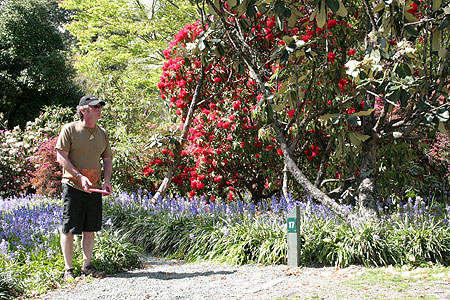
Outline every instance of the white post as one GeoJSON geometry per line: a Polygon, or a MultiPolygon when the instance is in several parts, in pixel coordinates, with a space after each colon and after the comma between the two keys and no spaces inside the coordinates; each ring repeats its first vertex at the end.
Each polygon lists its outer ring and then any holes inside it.
{"type": "Polygon", "coordinates": [[[300,266],[300,256],[301,252],[300,251],[301,247],[300,242],[300,207],[296,206],[289,214],[287,220],[287,240],[288,244],[287,261],[288,266],[296,266],[296,267],[300,266]]]}

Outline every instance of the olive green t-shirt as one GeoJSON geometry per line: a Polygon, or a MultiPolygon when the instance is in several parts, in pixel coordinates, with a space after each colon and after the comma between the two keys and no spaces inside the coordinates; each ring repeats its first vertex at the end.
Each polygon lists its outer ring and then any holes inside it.
{"type": "MultiPolygon", "coordinates": [[[[55,148],[61,150],[68,152],[68,157],[70,161],[78,171],[89,179],[93,185],[92,188],[99,188],[99,183],[101,176],[101,165],[100,158],[105,158],[112,157],[112,152],[107,134],[105,130],[98,126],[93,129],[85,127],[81,120],[64,125],[58,138],[55,148]]],[[[63,169],[63,177],[62,182],[80,190],[83,190],[78,180],[67,171],[63,169]]]]}

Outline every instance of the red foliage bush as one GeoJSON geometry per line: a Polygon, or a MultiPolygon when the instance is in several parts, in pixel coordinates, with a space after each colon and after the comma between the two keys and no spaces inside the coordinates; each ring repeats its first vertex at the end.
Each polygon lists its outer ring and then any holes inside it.
{"type": "Polygon", "coordinates": [[[62,170],[56,160],[56,153],[55,148],[57,137],[50,138],[38,143],[39,147],[31,159],[35,166],[35,170],[32,174],[31,182],[36,191],[37,194],[44,195],[58,195],[62,192],[61,187],[62,170]]]}

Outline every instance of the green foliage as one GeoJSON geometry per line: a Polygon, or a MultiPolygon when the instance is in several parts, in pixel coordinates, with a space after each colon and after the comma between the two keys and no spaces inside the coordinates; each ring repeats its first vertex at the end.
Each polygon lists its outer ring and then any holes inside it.
{"type": "Polygon", "coordinates": [[[107,127],[114,139],[133,139],[148,133],[149,126],[157,124],[162,120],[167,123],[168,117],[163,103],[159,97],[156,87],[156,83],[159,78],[159,65],[162,59],[161,51],[167,47],[168,41],[182,25],[192,20],[193,9],[187,0],[171,2],[161,1],[152,2],[153,7],[148,7],[139,1],[114,0],[90,1],[85,0],[81,1],[66,0],[61,3],[61,7],[75,11],[71,24],[66,27],[78,40],[76,59],[76,67],[82,76],[90,79],[88,90],[100,95],[109,103],[105,111],[106,115],[111,117],[107,127]]]}
{"type": "Polygon", "coordinates": [[[2,300],[6,300],[13,299],[22,294],[22,289],[19,282],[9,273],[5,272],[0,266],[0,299],[2,300]]]}
{"type": "Polygon", "coordinates": [[[140,259],[142,251],[140,248],[129,242],[127,242],[120,236],[116,233],[105,230],[101,235],[97,236],[94,247],[93,263],[98,269],[110,274],[118,273],[127,270],[140,267],[141,265],[141,259],[140,259]]]}
{"type": "Polygon", "coordinates": [[[377,179],[378,183],[377,191],[380,196],[380,202],[387,204],[389,198],[396,203],[412,196],[421,195],[433,198],[441,203],[447,203],[449,199],[446,191],[448,188],[449,183],[443,176],[447,171],[446,165],[441,165],[439,160],[435,160],[433,156],[433,150],[427,150],[431,147],[424,143],[412,146],[402,142],[396,141],[391,141],[381,145],[379,152],[377,179]]]}
{"type": "MultiPolygon", "coordinates": [[[[56,233],[47,240],[56,250],[52,255],[45,254],[38,256],[29,257],[26,263],[20,260],[21,253],[17,253],[17,258],[12,260],[0,255],[0,299],[8,299],[8,295],[16,297],[22,294],[30,295],[38,293],[41,294],[65,284],[63,278],[64,263],[59,244],[59,234],[56,233]],[[2,298],[3,293],[6,298],[2,298]]],[[[141,266],[141,255],[142,251],[137,247],[125,241],[123,241],[117,234],[106,232],[97,235],[93,259],[93,264],[101,270],[109,274],[113,274],[141,266]]],[[[81,239],[77,238],[75,243],[74,254],[74,266],[76,275],[80,275],[80,270],[83,258],[81,247],[81,239]]]]}
{"type": "Polygon", "coordinates": [[[408,264],[408,263],[421,265],[431,261],[447,265],[450,257],[450,231],[448,226],[444,226],[438,221],[430,223],[425,223],[417,225],[404,224],[397,224],[392,230],[391,235],[396,247],[403,250],[399,258],[401,259],[400,263],[404,264],[408,264]]]}
{"type": "Polygon", "coordinates": [[[37,117],[41,108],[45,105],[58,104],[68,104],[80,96],[72,80],[74,74],[73,69],[68,62],[65,51],[65,35],[57,28],[65,19],[63,12],[59,9],[55,0],[25,0],[23,1],[4,1],[0,9],[1,16],[0,23],[0,84],[2,88],[0,92],[0,109],[4,114],[9,130],[18,125],[24,126],[27,121],[37,117]]]}
{"type": "Polygon", "coordinates": [[[124,238],[154,254],[191,261],[210,259],[233,264],[259,263],[264,264],[277,264],[286,262],[286,236],[282,228],[278,226],[265,224],[262,220],[248,219],[236,220],[227,223],[222,217],[216,219],[198,215],[194,217],[172,217],[168,215],[141,215],[140,217],[132,219],[122,225],[121,231],[124,238]]]}
{"type": "Polygon", "coordinates": [[[65,0],[60,3],[61,7],[73,11],[72,21],[66,28],[79,40],[74,55],[76,67],[81,79],[85,81],[85,90],[95,94],[106,100],[108,104],[105,108],[101,123],[110,134],[114,155],[114,169],[112,181],[121,189],[132,191],[139,179],[138,175],[144,166],[141,156],[149,151],[149,136],[164,131],[167,125],[171,125],[171,117],[168,112],[168,105],[160,96],[157,88],[163,56],[161,51],[166,48],[173,35],[185,24],[193,21],[195,10],[188,0],[166,1],[155,1],[145,5],[142,1],[111,0],[92,1],[88,0],[65,0]]]}

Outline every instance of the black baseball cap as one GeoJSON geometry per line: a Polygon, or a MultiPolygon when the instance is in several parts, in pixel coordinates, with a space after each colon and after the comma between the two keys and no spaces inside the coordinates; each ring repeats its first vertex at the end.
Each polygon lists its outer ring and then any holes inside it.
{"type": "Polygon", "coordinates": [[[103,106],[106,104],[104,101],[98,99],[96,96],[92,95],[85,95],[80,99],[79,106],[89,105],[90,106],[94,106],[98,104],[99,104],[103,106]]]}

